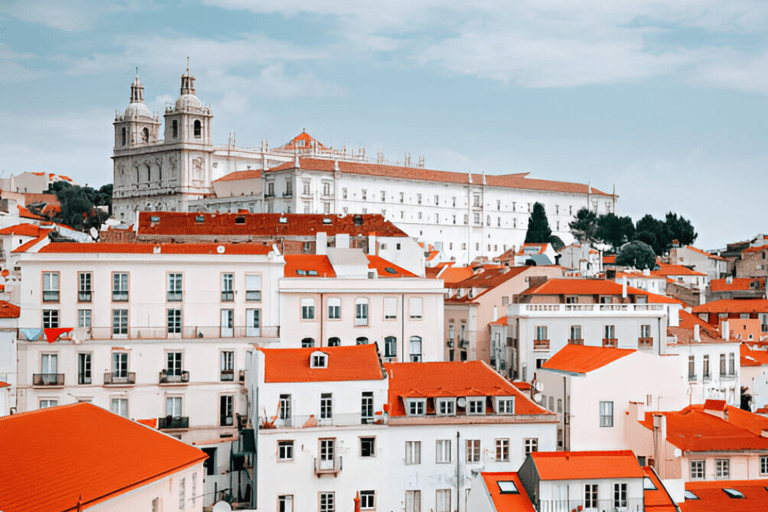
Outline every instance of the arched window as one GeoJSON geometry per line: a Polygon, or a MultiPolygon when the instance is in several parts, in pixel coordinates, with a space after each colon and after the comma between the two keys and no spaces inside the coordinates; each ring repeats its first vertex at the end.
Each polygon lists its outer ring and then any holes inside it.
{"type": "Polygon", "coordinates": [[[384,353],[384,357],[388,357],[393,358],[397,356],[397,341],[396,337],[392,336],[387,336],[389,337],[385,337],[384,343],[385,347],[384,353]]]}
{"type": "Polygon", "coordinates": [[[305,348],[314,347],[314,339],[310,338],[306,338],[302,339],[301,344],[302,348],[305,348]]]}
{"type": "Polygon", "coordinates": [[[123,127],[121,131],[122,133],[122,145],[125,146],[127,142],[127,131],[125,127],[123,127]]]}
{"type": "Polygon", "coordinates": [[[201,123],[199,120],[195,120],[194,123],[194,137],[196,138],[200,138],[201,136],[201,123]]]}
{"type": "Polygon", "coordinates": [[[369,343],[369,341],[367,337],[358,337],[356,340],[356,345],[365,345],[369,343]]]}
{"type": "Polygon", "coordinates": [[[177,138],[178,136],[178,122],[177,120],[173,120],[172,123],[172,138],[177,138]]]}
{"type": "Polygon", "coordinates": [[[417,336],[410,336],[410,362],[421,362],[422,358],[422,341],[421,337],[417,336]]]}
{"type": "Polygon", "coordinates": [[[142,131],[142,140],[144,143],[148,143],[149,141],[149,132],[148,128],[145,127],[142,131]]]}
{"type": "Polygon", "coordinates": [[[145,168],[146,172],[145,171],[146,179],[145,181],[147,182],[151,181],[151,169],[149,164],[145,164],[145,168]]]}
{"type": "Polygon", "coordinates": [[[340,346],[340,338],[336,337],[330,337],[328,341],[328,346],[331,347],[335,347],[340,346]]]}

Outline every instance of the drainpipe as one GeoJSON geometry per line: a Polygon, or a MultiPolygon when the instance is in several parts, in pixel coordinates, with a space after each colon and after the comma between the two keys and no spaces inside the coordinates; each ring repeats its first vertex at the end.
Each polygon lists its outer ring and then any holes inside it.
{"type": "Polygon", "coordinates": [[[460,433],[461,432],[457,431],[456,436],[457,441],[456,444],[457,448],[456,453],[457,453],[456,458],[456,504],[457,502],[456,508],[457,512],[459,512],[460,508],[460,491],[461,487],[460,472],[460,457],[461,453],[460,446],[460,433]]]}
{"type": "Polygon", "coordinates": [[[410,361],[405,358],[405,351],[404,347],[405,343],[405,333],[404,326],[405,318],[404,295],[405,294],[401,294],[401,346],[402,362],[406,362],[410,361]]]}
{"type": "Polygon", "coordinates": [[[323,346],[324,325],[323,304],[323,298],[324,294],[320,292],[320,302],[319,313],[318,311],[320,318],[320,334],[319,347],[323,346]]]}

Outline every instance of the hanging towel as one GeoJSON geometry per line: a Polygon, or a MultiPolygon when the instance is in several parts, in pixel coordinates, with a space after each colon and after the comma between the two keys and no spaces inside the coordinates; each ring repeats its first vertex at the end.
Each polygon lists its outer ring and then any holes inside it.
{"type": "Polygon", "coordinates": [[[74,329],[72,328],[50,328],[48,329],[44,329],[45,336],[49,344],[50,343],[57,341],[59,337],[63,334],[70,332],[74,329]]]}
{"type": "Polygon", "coordinates": [[[22,328],[18,330],[24,337],[28,341],[38,341],[43,333],[43,329],[29,328],[22,328]]]}

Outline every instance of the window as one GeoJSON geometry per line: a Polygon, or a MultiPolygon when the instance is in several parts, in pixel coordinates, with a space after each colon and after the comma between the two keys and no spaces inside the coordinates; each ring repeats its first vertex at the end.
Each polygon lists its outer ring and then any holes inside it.
{"type": "Polygon", "coordinates": [[[442,489],[436,491],[436,512],[451,512],[451,489],[442,489]]]}
{"type": "Polygon", "coordinates": [[[301,342],[301,347],[304,348],[314,347],[314,339],[310,338],[303,338],[301,342]]]}
{"type": "Polygon", "coordinates": [[[730,476],[730,459],[715,459],[715,478],[728,479],[730,476]]]}
{"type": "Polygon", "coordinates": [[[365,424],[373,421],[374,414],[373,405],[373,391],[363,391],[361,395],[361,423],[365,424]]]}
{"type": "Polygon", "coordinates": [[[278,505],[277,512],[294,512],[293,505],[293,495],[278,495],[278,505]]]}
{"type": "Polygon", "coordinates": [[[91,302],[92,298],[92,274],[89,272],[83,272],[78,274],[78,300],[81,302],[91,302]]]}
{"type": "Polygon", "coordinates": [[[59,302],[59,272],[43,272],[43,302],[59,302]]]}
{"type": "Polygon", "coordinates": [[[574,343],[583,342],[582,333],[582,325],[570,325],[570,335],[569,342],[574,343]]]}
{"type": "Polygon", "coordinates": [[[216,448],[202,448],[202,451],[208,455],[204,462],[204,466],[206,473],[206,475],[211,476],[216,474],[216,448]]]}
{"type": "Polygon", "coordinates": [[[39,408],[42,409],[50,407],[54,407],[58,405],[58,401],[55,399],[41,399],[39,402],[39,408]]]}
{"type": "Polygon", "coordinates": [[[502,398],[497,398],[497,414],[514,414],[514,397],[504,397],[502,398]]]}
{"type": "Polygon", "coordinates": [[[320,507],[320,512],[335,512],[335,493],[331,492],[321,492],[319,497],[320,507]]]}
{"type": "Polygon", "coordinates": [[[703,358],[703,378],[707,379],[710,377],[709,360],[709,355],[704,355],[703,358]]]}
{"type": "Polygon", "coordinates": [[[84,328],[91,327],[91,309],[82,309],[78,311],[78,327],[84,328]]]}
{"type": "Polygon", "coordinates": [[[182,301],[182,274],[178,273],[169,273],[168,276],[167,301],[182,301]]]}
{"type": "Polygon", "coordinates": [[[604,328],[604,338],[609,339],[615,339],[615,325],[605,325],[604,328]]]}
{"type": "Polygon", "coordinates": [[[760,456],[760,474],[763,475],[768,474],[768,455],[762,455],[764,456],[760,456]]]}
{"type": "Polygon", "coordinates": [[[112,357],[112,376],[114,380],[124,379],[128,379],[128,354],[124,352],[113,352],[112,357]]]}
{"type": "Polygon", "coordinates": [[[369,343],[369,341],[367,337],[357,337],[356,340],[356,345],[365,345],[369,343]]]}
{"type": "Polygon", "coordinates": [[[367,190],[365,189],[364,188],[361,192],[361,199],[365,201],[366,199],[367,201],[367,190]]]}
{"type": "Polygon", "coordinates": [[[436,463],[451,463],[451,440],[449,439],[447,440],[437,440],[436,445],[436,463]]]}
{"type": "Polygon", "coordinates": [[[356,314],[355,321],[355,325],[368,325],[368,299],[363,298],[359,298],[355,300],[356,314]]]}
{"type": "Polygon", "coordinates": [[[234,279],[234,274],[230,273],[225,273],[221,275],[221,301],[224,302],[233,301],[234,299],[233,283],[234,279]]]}
{"type": "Polygon", "coordinates": [[[509,462],[509,439],[496,439],[496,461],[509,462]]]}
{"type": "Polygon", "coordinates": [[[615,509],[623,508],[627,507],[627,483],[615,483],[614,486],[614,501],[613,499],[615,509]]]}
{"type": "Polygon", "coordinates": [[[322,195],[325,196],[330,196],[331,194],[331,183],[323,180],[322,185],[322,195]]]}
{"type": "Polygon", "coordinates": [[[426,402],[424,398],[420,399],[406,399],[407,407],[407,414],[410,416],[422,416],[425,414],[426,406],[426,402]]]}
{"type": "Polygon", "coordinates": [[[125,418],[128,418],[128,398],[111,398],[111,404],[110,411],[115,414],[119,415],[125,418]]]}
{"type": "Polygon", "coordinates": [[[471,398],[467,398],[467,406],[466,410],[467,414],[473,415],[484,414],[485,412],[485,397],[473,397],[471,398]]]}
{"type": "Polygon", "coordinates": [[[340,319],[341,317],[340,313],[341,299],[332,297],[328,299],[328,319],[340,319]]]}
{"type": "Polygon", "coordinates": [[[370,510],[375,509],[375,491],[371,490],[364,490],[359,492],[360,502],[360,510],[370,510]]]}
{"type": "Polygon", "coordinates": [[[421,460],[421,441],[406,441],[405,446],[405,464],[420,464],[421,460]]]}
{"type": "Polygon", "coordinates": [[[113,280],[112,287],[112,301],[128,301],[128,273],[112,273],[113,280]]]}
{"type": "Polygon", "coordinates": [[[695,356],[691,355],[688,358],[688,378],[690,379],[694,379],[696,378],[695,371],[695,356]]]}
{"type": "Polygon", "coordinates": [[[181,313],[182,313],[180,309],[167,309],[167,326],[168,334],[181,334],[181,313]]]}
{"type": "Polygon", "coordinates": [[[360,457],[375,457],[375,437],[361,437],[360,440],[360,457]]]}
{"type": "Polygon", "coordinates": [[[731,376],[735,375],[735,354],[730,352],[729,357],[729,375],[732,375],[731,376]]]}
{"type": "Polygon", "coordinates": [[[397,341],[396,337],[392,336],[387,336],[389,337],[385,337],[384,343],[385,347],[385,357],[392,358],[397,357],[397,351],[396,344],[397,346],[397,341]]]}
{"type": "Polygon", "coordinates": [[[124,309],[113,309],[112,328],[113,335],[128,335],[128,310],[124,309]]]}
{"type": "MultiPolygon", "coordinates": [[[[195,138],[201,138],[201,135],[202,129],[200,120],[195,120],[193,125],[194,135],[195,138]]],[[[184,507],[179,507],[182,508],[184,507]]]]}
{"type": "Polygon", "coordinates": [[[536,340],[548,340],[548,330],[547,326],[536,326],[536,340]]]}
{"type": "Polygon", "coordinates": [[[727,375],[726,362],[726,354],[720,354],[720,376],[724,376],[727,375]]]}
{"type": "Polygon", "coordinates": [[[524,453],[527,457],[527,455],[534,452],[538,452],[538,438],[525,438],[524,441],[524,453]]]}
{"type": "Polygon", "coordinates": [[[173,397],[166,397],[166,416],[173,418],[179,418],[183,416],[182,408],[183,402],[182,397],[178,396],[173,397]]]}
{"type": "Polygon", "coordinates": [[[584,504],[584,508],[588,509],[591,508],[598,508],[598,484],[585,484],[584,504]]]}
{"type": "Polygon", "coordinates": [[[43,312],[43,328],[59,328],[59,310],[52,310],[45,309],[43,312]]]}
{"type": "Polygon", "coordinates": [[[410,344],[410,362],[421,362],[422,358],[422,341],[421,337],[417,336],[411,336],[409,346],[410,344]]]}
{"type": "Polygon", "coordinates": [[[78,353],[78,384],[92,384],[92,355],[89,353],[78,353]]]}
{"type": "Polygon", "coordinates": [[[220,364],[221,376],[220,374],[221,381],[234,381],[234,351],[222,351],[220,354],[220,364]]]}
{"type": "Polygon", "coordinates": [[[260,336],[260,309],[246,309],[246,337],[256,337],[260,336]]]}
{"type": "Polygon", "coordinates": [[[406,491],[405,506],[405,512],[421,512],[421,499],[420,490],[410,490],[406,491]]]}
{"type": "Polygon", "coordinates": [[[417,196],[417,204],[422,204],[422,194],[418,193],[417,196]]]}
{"type": "Polygon", "coordinates": [[[168,352],[166,355],[166,374],[169,376],[181,376],[183,371],[182,356],[183,356],[182,352],[168,352]]]}
{"type": "Polygon", "coordinates": [[[437,398],[437,415],[455,415],[455,398],[437,398]]]}
{"type": "Polygon", "coordinates": [[[316,352],[311,355],[310,366],[312,368],[327,368],[327,354],[320,352],[316,352]]]}
{"type": "Polygon", "coordinates": [[[384,320],[393,320],[397,318],[397,298],[393,297],[384,297],[384,320]]]}
{"type": "Polygon", "coordinates": [[[555,410],[554,402],[554,398],[555,397],[551,396],[549,398],[549,410],[552,412],[556,411],[555,410]]]}
{"type": "Polygon", "coordinates": [[[600,427],[614,427],[613,410],[613,401],[599,401],[600,415],[600,427]]]}
{"type": "Polygon", "coordinates": [[[234,310],[230,309],[222,309],[220,312],[220,322],[221,337],[234,337],[234,310]]]}
{"type": "Polygon", "coordinates": [[[286,424],[289,424],[291,417],[291,394],[281,394],[279,398],[279,419],[286,420],[286,424]]]}
{"type": "Polygon", "coordinates": [[[58,382],[58,354],[42,354],[41,359],[42,384],[54,384],[58,382]]]}
{"type": "Polygon", "coordinates": [[[314,313],[314,298],[301,298],[301,307],[302,319],[307,320],[313,320],[315,316],[314,313]]]}
{"type": "Polygon", "coordinates": [[[291,441],[278,441],[278,461],[284,461],[293,460],[294,456],[294,441],[290,440],[291,441]]]}
{"type": "Polygon", "coordinates": [[[246,277],[246,301],[261,301],[261,275],[257,275],[248,274],[246,277]]]}
{"type": "Polygon", "coordinates": [[[466,463],[476,463],[480,462],[480,449],[481,447],[480,440],[466,440],[466,463]]]}
{"type": "Polygon", "coordinates": [[[477,225],[481,223],[480,217],[480,213],[474,213],[473,218],[473,223],[477,225]]]}
{"type": "Polygon", "coordinates": [[[321,393],[320,404],[320,414],[319,418],[322,420],[332,420],[333,411],[333,400],[332,393],[321,393]]]}
{"type": "Polygon", "coordinates": [[[701,480],[705,479],[705,460],[691,460],[690,465],[690,480],[701,480]]]}
{"type": "Polygon", "coordinates": [[[412,297],[409,299],[410,319],[413,320],[422,320],[422,306],[423,302],[421,297],[412,297]]]}
{"type": "Polygon", "coordinates": [[[185,478],[181,478],[179,482],[179,507],[177,507],[181,510],[185,510],[185,500],[186,502],[185,493],[185,478]]]}
{"type": "Polygon", "coordinates": [[[230,395],[220,395],[220,426],[233,426],[233,408],[234,396],[230,395]]]}
{"type": "Polygon", "coordinates": [[[342,188],[342,199],[347,199],[347,188],[342,188]]]}

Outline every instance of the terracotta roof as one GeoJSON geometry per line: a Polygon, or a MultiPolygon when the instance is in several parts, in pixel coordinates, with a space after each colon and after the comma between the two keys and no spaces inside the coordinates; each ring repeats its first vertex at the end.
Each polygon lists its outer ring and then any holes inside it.
{"type": "Polygon", "coordinates": [[[496,473],[484,472],[481,475],[493,505],[495,512],[536,512],[519,478],[517,473],[509,472],[500,472],[496,473]],[[512,482],[518,492],[502,492],[498,482],[512,482]]]}
{"type": "Polygon", "coordinates": [[[644,512],[678,512],[674,502],[656,473],[651,467],[644,467],[643,471],[648,479],[649,478],[654,485],[656,489],[649,489],[645,488],[643,492],[644,496],[643,504],[644,508],[644,512]]]}
{"type": "Polygon", "coordinates": [[[352,215],[289,214],[215,213],[159,212],[140,212],[138,236],[154,236],[237,236],[270,236],[275,237],[298,236],[314,236],[321,231],[331,236],[341,233],[353,236],[367,236],[372,233],[384,237],[407,237],[405,233],[381,215],[374,214],[352,215]],[[153,217],[159,221],[152,222],[153,217]]]}
{"type": "Polygon", "coordinates": [[[372,255],[367,255],[369,262],[368,269],[377,269],[377,274],[379,278],[391,278],[418,277],[417,275],[396,265],[393,263],[378,256],[372,255]]]}
{"type": "Polygon", "coordinates": [[[603,258],[603,263],[606,264],[615,264],[616,259],[616,255],[604,255],[603,258]]]}
{"type": "Polygon", "coordinates": [[[495,321],[489,323],[489,325],[495,325],[504,326],[508,325],[508,317],[506,314],[502,314],[504,315],[502,316],[495,321]]]}
{"type": "Polygon", "coordinates": [[[677,344],[704,343],[729,343],[725,339],[721,338],[719,331],[698,317],[683,310],[678,312],[680,321],[678,327],[667,327],[668,336],[677,336],[677,344]],[[700,326],[700,342],[693,342],[695,324],[700,326]]]}
{"type": "Polygon", "coordinates": [[[754,367],[768,365],[768,350],[753,350],[745,343],[741,343],[740,350],[741,361],[740,363],[741,367],[753,366],[754,367]]]}
{"type": "Polygon", "coordinates": [[[761,252],[767,250],[768,250],[768,245],[761,245],[763,246],[750,247],[743,250],[742,253],[752,253],[761,252]]]}
{"type": "Polygon", "coordinates": [[[19,217],[24,218],[26,218],[36,220],[45,220],[44,218],[38,215],[31,213],[26,207],[19,205],[17,205],[17,206],[19,213],[19,217]]]}
{"type": "Polygon", "coordinates": [[[522,391],[529,391],[531,388],[531,383],[523,381],[515,381],[511,383],[517,388],[522,391]]]}
{"type": "Polygon", "coordinates": [[[760,290],[765,290],[765,278],[754,277],[752,278],[732,278],[714,279],[710,281],[710,288],[712,292],[731,291],[760,290]]]}
{"type": "Polygon", "coordinates": [[[650,274],[664,277],[671,276],[682,276],[686,275],[691,276],[707,276],[707,273],[698,272],[682,265],[676,265],[661,263],[656,263],[660,268],[657,270],[652,270],[650,274]]]}
{"type": "Polygon", "coordinates": [[[515,414],[552,414],[536,404],[509,382],[482,361],[453,362],[403,363],[385,363],[384,367],[390,377],[389,388],[389,411],[391,416],[405,416],[406,414],[402,397],[431,397],[444,396],[455,397],[478,396],[515,396],[515,414]]]}
{"type": "Polygon", "coordinates": [[[151,242],[137,243],[110,243],[106,242],[92,243],[62,242],[52,242],[38,251],[42,253],[127,253],[150,254],[156,253],[161,254],[210,254],[233,255],[268,255],[272,248],[261,243],[155,243],[151,242]],[[223,247],[223,252],[219,249],[219,247],[223,247]]]}
{"type": "MultiPolygon", "coordinates": [[[[606,295],[621,296],[623,292],[623,285],[611,280],[578,278],[554,278],[533,286],[522,292],[519,296],[530,295],[606,295]]],[[[629,286],[627,286],[627,295],[646,296],[649,303],[671,303],[685,305],[682,301],[669,297],[652,293],[629,286]]]]}
{"type": "Polygon", "coordinates": [[[768,299],[722,299],[692,307],[692,312],[696,314],[703,313],[764,313],[768,312],[768,299]]]}
{"type": "Polygon", "coordinates": [[[301,348],[293,349],[282,348],[278,349],[259,348],[265,356],[265,382],[269,383],[290,382],[325,382],[348,381],[382,380],[383,376],[377,349],[375,344],[349,346],[301,348]],[[310,356],[318,350],[328,355],[327,368],[310,368],[310,356]]]}
{"type": "Polygon", "coordinates": [[[768,479],[754,480],[729,480],[694,482],[685,482],[685,489],[695,495],[699,499],[688,499],[678,504],[682,512],[736,512],[768,510],[768,479]],[[733,489],[745,497],[732,498],[722,489],[733,489]]]}
{"type": "Polygon", "coordinates": [[[541,480],[573,480],[596,479],[639,478],[645,477],[643,471],[632,451],[627,450],[623,451],[593,451],[571,452],[534,452],[530,454],[541,480]]]}
{"type": "Polygon", "coordinates": [[[489,269],[483,271],[472,275],[462,281],[447,283],[445,287],[454,289],[463,288],[475,288],[492,289],[530,269],[531,267],[520,266],[522,267],[505,267],[489,269]]]}
{"type": "Polygon", "coordinates": [[[473,275],[473,271],[471,267],[462,267],[450,266],[443,271],[438,278],[443,280],[446,287],[450,284],[461,281],[470,277],[473,275]]]}
{"type": "Polygon", "coordinates": [[[80,500],[84,509],[124,494],[182,470],[203,462],[207,457],[205,453],[182,442],[88,403],[79,403],[17,414],[0,418],[0,451],[3,455],[3,462],[0,466],[0,509],[6,512],[25,511],[75,511],[80,500]]]}
{"type": "Polygon", "coordinates": [[[335,277],[336,275],[328,257],[323,255],[316,255],[302,254],[300,255],[285,255],[284,277],[305,277],[309,278],[320,277],[335,277]],[[305,272],[305,274],[301,275],[300,271],[305,272]],[[314,271],[314,274],[309,271],[314,271]]]}
{"type": "Polygon", "coordinates": [[[12,253],[23,253],[46,239],[48,235],[47,231],[37,238],[26,242],[12,251],[12,253]]]}
{"type": "Polygon", "coordinates": [[[0,301],[0,318],[19,318],[20,314],[20,307],[9,302],[5,301],[0,301]]]}
{"type": "Polygon", "coordinates": [[[231,181],[243,180],[260,179],[262,175],[261,170],[243,170],[229,173],[218,179],[213,181],[212,183],[231,181]]]}
{"type": "Polygon", "coordinates": [[[686,246],[685,247],[685,248],[695,252],[699,253],[708,257],[709,258],[717,260],[726,260],[723,257],[709,253],[690,245],[686,246]]]}
{"type": "Polygon", "coordinates": [[[522,256],[534,254],[544,254],[548,245],[547,243],[543,243],[539,244],[535,243],[523,243],[520,248],[515,254],[518,256],[522,256]],[[536,252],[527,251],[525,249],[534,249],[536,252]]]}
{"type": "MultiPolygon", "coordinates": [[[[40,230],[39,226],[32,224],[24,223],[0,229],[0,235],[9,235],[28,236],[36,238],[40,236],[40,230]]],[[[46,235],[49,231],[51,230],[46,230],[46,235]]]]}
{"type": "Polygon", "coordinates": [[[712,405],[698,404],[686,407],[680,411],[656,413],[647,412],[641,424],[649,430],[653,428],[652,414],[664,414],[667,419],[667,441],[685,452],[764,450],[768,449],[768,438],[761,437],[762,429],[768,429],[768,418],[730,406],[724,406],[728,416],[728,420],[704,411],[708,409],[716,413],[722,408],[712,405]]]}
{"type": "Polygon", "coordinates": [[[306,150],[311,149],[313,145],[317,147],[318,150],[323,150],[327,148],[318,141],[305,132],[303,132],[284,145],[276,149],[281,150],[306,150]]]}
{"type": "MultiPolygon", "coordinates": [[[[466,184],[470,179],[470,174],[464,173],[432,170],[416,167],[408,167],[371,163],[353,162],[349,161],[301,157],[298,162],[301,169],[319,171],[333,172],[336,164],[341,173],[375,176],[383,176],[394,179],[466,184]]],[[[526,178],[528,173],[500,175],[487,175],[472,173],[471,178],[472,183],[483,183],[484,178],[487,186],[504,188],[555,191],[575,194],[611,196],[611,195],[582,184],[526,178]]],[[[266,171],[271,172],[296,169],[295,162],[288,162],[266,171]]]]}
{"type": "Polygon", "coordinates": [[[0,381],[0,388],[10,387],[12,385],[6,382],[0,381]]]}
{"type": "Polygon", "coordinates": [[[572,344],[567,344],[550,358],[542,365],[543,369],[555,370],[573,373],[585,374],[603,367],[636,351],[631,349],[608,348],[592,346],[572,344]]]}

